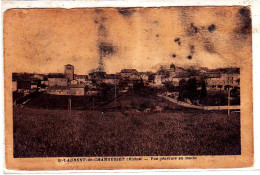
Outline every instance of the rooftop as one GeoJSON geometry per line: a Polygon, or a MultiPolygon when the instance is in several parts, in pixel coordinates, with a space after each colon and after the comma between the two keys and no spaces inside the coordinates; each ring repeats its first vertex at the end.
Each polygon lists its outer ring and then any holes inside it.
{"type": "Polygon", "coordinates": [[[137,70],[135,69],[123,69],[122,68],[121,73],[126,73],[137,72],[137,70]]]}

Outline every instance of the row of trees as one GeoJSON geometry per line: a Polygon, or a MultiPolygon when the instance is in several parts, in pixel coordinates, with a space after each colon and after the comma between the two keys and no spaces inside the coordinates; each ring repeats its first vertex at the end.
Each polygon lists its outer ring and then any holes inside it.
{"type": "Polygon", "coordinates": [[[184,101],[182,100],[189,99],[192,103],[196,100],[203,100],[207,95],[206,84],[204,79],[196,80],[196,78],[190,78],[186,81],[185,79],[180,80],[179,85],[180,86],[174,86],[172,83],[168,82],[164,83],[165,86],[169,92],[174,92],[178,91],[179,93],[179,100],[184,101]]]}

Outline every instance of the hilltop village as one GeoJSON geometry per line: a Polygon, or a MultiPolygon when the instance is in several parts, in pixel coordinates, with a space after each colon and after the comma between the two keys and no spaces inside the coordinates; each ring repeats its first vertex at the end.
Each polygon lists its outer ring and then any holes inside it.
{"type": "Polygon", "coordinates": [[[148,87],[160,88],[170,84],[172,87],[179,87],[181,81],[185,82],[192,78],[198,80],[204,79],[207,90],[217,90],[224,91],[230,88],[240,88],[240,72],[239,68],[232,68],[214,69],[202,68],[195,70],[185,69],[172,64],[168,66],[163,66],[156,72],[140,72],[135,69],[124,69],[115,74],[108,74],[103,71],[94,71],[86,75],[79,75],[74,73],[75,67],[70,64],[64,65],[64,74],[60,73],[39,74],[19,73],[13,73],[12,90],[15,92],[23,93],[25,95],[35,91],[44,92],[48,94],[57,95],[88,96],[97,95],[100,91],[100,85],[104,84],[112,86],[120,91],[126,91],[133,88],[134,84],[141,83],[148,87]]]}

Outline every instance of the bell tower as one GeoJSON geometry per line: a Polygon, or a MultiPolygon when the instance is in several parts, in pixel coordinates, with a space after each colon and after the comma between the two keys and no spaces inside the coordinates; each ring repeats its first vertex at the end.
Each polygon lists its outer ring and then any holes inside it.
{"type": "Polygon", "coordinates": [[[66,64],[68,65],[65,65],[65,70],[64,74],[66,79],[68,80],[66,81],[70,81],[74,79],[74,66],[70,64],[66,64]]]}

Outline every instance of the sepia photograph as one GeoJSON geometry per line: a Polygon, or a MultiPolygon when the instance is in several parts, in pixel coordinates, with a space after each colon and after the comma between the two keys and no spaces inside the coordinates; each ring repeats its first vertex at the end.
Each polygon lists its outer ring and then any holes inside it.
{"type": "MultiPolygon", "coordinates": [[[[142,162],[183,159],[190,159],[215,158],[223,156],[222,161],[230,156],[235,159],[245,156],[247,163],[234,165],[235,167],[251,165],[253,156],[252,127],[243,127],[244,123],[252,124],[252,99],[251,95],[252,82],[251,67],[252,47],[251,8],[243,6],[223,7],[188,7],[132,8],[95,8],[61,9],[9,9],[4,14],[4,50],[6,111],[6,118],[11,121],[8,125],[10,149],[7,154],[14,160],[32,160],[40,158],[50,158],[58,163],[81,161],[137,161],[142,162]],[[249,153],[243,154],[243,145],[249,153]],[[247,139],[247,148],[245,144],[243,139],[247,139]]],[[[152,164],[142,168],[152,168],[152,164]]],[[[219,167],[226,167],[221,163],[219,167]]]]}

